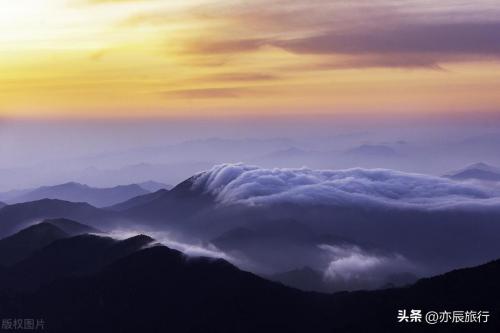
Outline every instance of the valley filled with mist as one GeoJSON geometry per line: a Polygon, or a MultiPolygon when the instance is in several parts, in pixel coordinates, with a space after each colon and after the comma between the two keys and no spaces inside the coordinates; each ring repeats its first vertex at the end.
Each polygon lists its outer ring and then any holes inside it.
{"type": "MultiPolygon", "coordinates": [[[[263,309],[252,296],[242,296],[229,286],[240,279],[231,275],[246,274],[241,289],[256,283],[288,296],[259,296],[263,302],[277,302],[282,310],[269,318],[263,315],[257,317],[267,323],[277,319],[281,326],[280,312],[287,315],[309,303],[316,308],[308,315],[304,314],[296,325],[302,328],[311,325],[310,320],[319,320],[320,331],[351,324],[347,321],[318,319],[328,310],[337,318],[339,310],[354,300],[363,304],[365,297],[355,292],[411,293],[424,279],[458,269],[484,264],[500,258],[500,244],[497,236],[500,232],[500,165],[496,152],[500,147],[500,133],[462,133],[444,138],[442,131],[416,136],[380,130],[364,133],[359,131],[310,137],[296,136],[273,138],[218,137],[200,138],[162,144],[152,143],[139,147],[127,147],[119,140],[113,150],[88,152],[79,143],[68,145],[76,151],[66,157],[58,152],[56,160],[49,152],[25,167],[19,167],[26,152],[11,156],[11,166],[0,171],[3,189],[0,193],[0,281],[7,294],[0,301],[5,311],[25,311],[26,307],[56,322],[58,316],[71,316],[70,322],[80,321],[70,313],[64,314],[64,288],[90,288],[115,270],[132,269],[129,265],[145,265],[144,272],[166,265],[159,277],[172,269],[169,259],[181,265],[178,279],[197,279],[185,284],[186,292],[198,298],[205,293],[201,276],[211,275],[221,283],[220,297],[243,297],[242,304],[263,309]],[[46,292],[63,297],[46,308],[41,298],[46,292]],[[29,294],[30,304],[21,306],[19,292],[29,294]],[[293,297],[294,311],[281,304],[293,297]]],[[[118,273],[138,280],[134,285],[153,282],[134,268],[132,273],[118,273]]],[[[178,284],[166,278],[151,293],[161,293],[178,284]]],[[[133,295],[127,295],[127,304],[146,301],[147,297],[140,301],[133,295]]],[[[88,307],[97,300],[83,298],[79,306],[88,307]]],[[[397,304],[388,301],[380,310],[387,311],[397,304]]],[[[101,315],[92,314],[101,328],[104,320],[101,315]]],[[[223,302],[213,306],[225,312],[227,304],[223,302]]],[[[231,328],[216,321],[207,326],[231,328]]],[[[394,323],[380,322],[390,332],[394,323]]],[[[246,310],[233,316],[238,323],[246,310]]],[[[180,297],[171,305],[179,311],[180,297]]],[[[103,310],[117,311],[116,304],[103,310]]],[[[110,302],[117,302],[117,296],[110,296],[110,302]]]]}
{"type": "Polygon", "coordinates": [[[69,333],[293,333],[500,332],[500,0],[465,1],[365,0],[264,1],[198,0],[0,0],[0,332],[37,331],[69,333]]]}
{"type": "Polygon", "coordinates": [[[172,123],[141,123],[136,127],[118,123],[101,124],[13,123],[2,134],[5,143],[22,137],[39,136],[33,130],[35,125],[49,135],[34,141],[41,149],[17,146],[17,152],[4,151],[8,167],[0,170],[0,202],[6,206],[0,212],[0,234],[5,237],[45,218],[68,218],[90,225],[113,235],[146,233],[186,251],[194,251],[228,259],[239,267],[266,277],[293,281],[318,291],[333,291],[380,287],[394,283],[413,281],[419,278],[497,258],[496,224],[489,222],[498,218],[500,203],[500,167],[500,133],[493,129],[487,130],[480,122],[473,126],[450,124],[410,130],[411,124],[387,122],[377,127],[364,128],[351,122],[343,128],[308,123],[316,128],[314,134],[291,121],[271,129],[262,124],[260,138],[249,138],[243,123],[223,128],[208,121],[204,135],[217,132],[227,137],[195,137],[194,131],[201,123],[184,123],[183,135],[172,123]],[[140,147],[129,135],[134,129],[142,132],[140,147]],[[68,135],[78,141],[63,141],[68,135]],[[106,146],[95,146],[100,139],[106,146]],[[107,138],[111,130],[115,139],[107,138]],[[56,140],[64,144],[57,147],[56,140]]]}

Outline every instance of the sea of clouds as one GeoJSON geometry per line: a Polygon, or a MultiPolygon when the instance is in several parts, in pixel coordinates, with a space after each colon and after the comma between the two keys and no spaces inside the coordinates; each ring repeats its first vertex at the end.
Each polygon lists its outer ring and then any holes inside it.
{"type": "Polygon", "coordinates": [[[385,169],[369,169],[355,168],[343,170],[314,170],[306,168],[278,168],[268,169],[242,164],[223,164],[214,166],[211,170],[198,174],[194,181],[193,188],[212,194],[220,204],[242,204],[251,206],[290,203],[298,204],[343,205],[383,205],[403,208],[442,209],[457,207],[500,207],[500,191],[493,188],[441,177],[403,172],[385,169]]]}

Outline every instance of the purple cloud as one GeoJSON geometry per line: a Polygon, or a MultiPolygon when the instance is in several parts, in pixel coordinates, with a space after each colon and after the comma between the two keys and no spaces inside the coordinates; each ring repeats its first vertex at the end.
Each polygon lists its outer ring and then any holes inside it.
{"type": "Polygon", "coordinates": [[[334,30],[326,33],[304,38],[276,41],[272,44],[296,53],[304,53],[323,54],[327,53],[360,55],[367,54],[403,54],[410,53],[417,54],[462,55],[471,55],[500,56],[500,22],[479,23],[475,22],[467,23],[423,24],[401,24],[387,28],[359,31],[338,32],[334,30]]]}

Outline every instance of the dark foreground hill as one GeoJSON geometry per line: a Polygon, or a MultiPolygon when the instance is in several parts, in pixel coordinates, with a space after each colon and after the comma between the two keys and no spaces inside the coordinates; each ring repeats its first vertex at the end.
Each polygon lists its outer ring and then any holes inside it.
{"type": "Polygon", "coordinates": [[[53,219],[47,219],[42,222],[47,223],[55,226],[59,228],[65,232],[69,236],[74,236],[87,233],[103,233],[98,229],[69,219],[63,218],[57,218],[53,219]]]}
{"type": "Polygon", "coordinates": [[[35,272],[43,272],[39,290],[19,285],[15,290],[2,283],[0,289],[0,313],[7,318],[44,318],[46,331],[65,332],[434,332],[481,331],[498,332],[500,309],[500,261],[495,261],[478,267],[454,271],[444,275],[422,280],[410,287],[377,291],[328,294],[302,292],[261,278],[238,269],[224,260],[205,258],[189,258],[179,252],[163,246],[155,246],[144,249],[129,244],[148,244],[151,240],[143,236],[128,240],[128,245],[98,236],[80,236],[57,241],[13,268],[3,269],[2,276],[36,276],[35,272]],[[489,323],[443,323],[432,325],[421,323],[397,323],[397,312],[401,309],[419,309],[423,311],[484,310],[490,311],[489,323]],[[123,247],[131,251],[126,256],[123,247]],[[117,245],[121,250],[111,250],[117,245]]]}
{"type": "Polygon", "coordinates": [[[99,232],[99,230],[68,219],[49,219],[24,229],[13,235],[0,240],[0,266],[8,266],[21,260],[55,241],[59,239],[66,238],[82,234],[99,232]]]}
{"type": "Polygon", "coordinates": [[[34,290],[41,286],[63,277],[84,275],[94,273],[118,259],[135,252],[152,243],[153,239],[147,236],[140,235],[121,241],[107,237],[85,234],[73,237],[58,239],[46,246],[34,251],[32,255],[4,269],[0,274],[0,281],[1,289],[13,291],[34,290]]]}

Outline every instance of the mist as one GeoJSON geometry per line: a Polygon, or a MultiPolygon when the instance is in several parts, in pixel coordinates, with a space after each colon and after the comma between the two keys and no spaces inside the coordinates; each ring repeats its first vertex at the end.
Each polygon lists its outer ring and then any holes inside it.
{"type": "Polygon", "coordinates": [[[500,157],[496,153],[500,147],[500,134],[495,117],[482,115],[475,119],[459,118],[452,121],[442,118],[380,117],[325,117],[253,118],[191,119],[77,120],[4,119],[0,121],[0,154],[2,158],[0,169],[0,191],[29,188],[74,181],[97,187],[107,187],[153,180],[174,185],[195,173],[209,169],[215,164],[241,162],[266,167],[308,167],[318,169],[342,169],[355,167],[372,168],[386,168],[403,171],[439,175],[479,161],[500,166],[500,157]]]}

